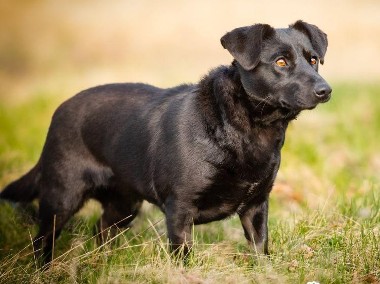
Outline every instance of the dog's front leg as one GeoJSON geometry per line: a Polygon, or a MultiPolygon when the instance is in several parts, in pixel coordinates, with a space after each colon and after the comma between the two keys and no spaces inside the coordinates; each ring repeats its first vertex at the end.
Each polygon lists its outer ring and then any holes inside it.
{"type": "Polygon", "coordinates": [[[268,224],[267,226],[268,218],[268,199],[259,204],[255,204],[255,205],[247,209],[244,213],[240,214],[240,219],[244,230],[245,236],[253,250],[261,254],[269,254],[268,249],[268,224]]]}
{"type": "Polygon", "coordinates": [[[191,230],[193,222],[191,215],[185,208],[187,206],[181,206],[181,202],[177,200],[173,199],[169,199],[165,204],[165,211],[167,228],[170,245],[170,249],[173,254],[181,258],[185,257],[189,254],[192,244],[191,230]]]}

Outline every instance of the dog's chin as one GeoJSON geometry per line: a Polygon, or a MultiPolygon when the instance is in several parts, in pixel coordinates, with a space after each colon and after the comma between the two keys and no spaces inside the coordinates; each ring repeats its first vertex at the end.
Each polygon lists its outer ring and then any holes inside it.
{"type": "Polygon", "coordinates": [[[299,106],[299,110],[301,111],[306,110],[312,110],[317,107],[320,103],[323,103],[321,102],[316,102],[318,103],[303,104],[299,106]]]}
{"type": "Polygon", "coordinates": [[[300,111],[305,110],[311,110],[315,108],[320,104],[325,103],[328,101],[329,101],[330,97],[326,97],[328,98],[319,101],[310,103],[305,103],[301,102],[294,108],[298,108],[300,111]]]}
{"type": "Polygon", "coordinates": [[[330,96],[326,98],[315,103],[307,104],[301,104],[300,106],[301,110],[311,110],[315,108],[320,104],[328,102],[330,98],[330,96]]]}
{"type": "Polygon", "coordinates": [[[317,107],[318,104],[313,104],[315,105],[306,105],[302,107],[302,110],[311,110],[317,107]]]}
{"type": "Polygon", "coordinates": [[[285,100],[281,100],[278,102],[281,109],[287,110],[293,112],[301,111],[306,110],[311,110],[317,107],[319,104],[328,102],[330,100],[331,96],[330,95],[325,98],[317,101],[307,102],[300,100],[294,101],[296,102],[291,102],[291,103],[285,100]]]}
{"type": "Polygon", "coordinates": [[[318,104],[309,104],[311,105],[305,104],[298,104],[296,105],[291,105],[293,106],[287,105],[281,105],[281,109],[286,112],[300,112],[304,110],[311,110],[315,108],[318,104]]]}

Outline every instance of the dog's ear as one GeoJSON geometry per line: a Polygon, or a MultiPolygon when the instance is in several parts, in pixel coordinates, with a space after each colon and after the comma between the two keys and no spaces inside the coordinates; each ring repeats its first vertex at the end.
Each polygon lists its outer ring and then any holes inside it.
{"type": "Polygon", "coordinates": [[[268,25],[264,24],[257,24],[250,26],[237,28],[225,34],[221,39],[221,43],[224,48],[227,49],[230,53],[245,70],[251,70],[256,67],[260,60],[260,55],[262,47],[262,41],[272,36],[275,32],[274,28],[268,25]]]}
{"type": "Polygon", "coordinates": [[[316,26],[315,25],[309,24],[300,20],[297,21],[297,22],[292,25],[290,25],[290,28],[293,28],[305,34],[310,39],[312,46],[317,53],[320,58],[320,61],[322,65],[324,62],[324,58],[327,48],[328,44],[327,35],[316,26]]]}

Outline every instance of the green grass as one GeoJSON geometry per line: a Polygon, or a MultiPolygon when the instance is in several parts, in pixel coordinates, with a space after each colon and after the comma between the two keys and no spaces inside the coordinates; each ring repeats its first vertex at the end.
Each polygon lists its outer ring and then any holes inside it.
{"type": "MultiPolygon", "coordinates": [[[[290,125],[283,153],[283,160],[275,187],[271,195],[269,227],[271,257],[257,257],[251,254],[246,244],[238,218],[234,217],[224,221],[194,227],[194,251],[187,266],[176,263],[169,257],[163,215],[152,206],[145,206],[132,229],[120,232],[118,237],[99,248],[93,236],[93,227],[100,214],[100,206],[91,201],[67,226],[55,246],[53,266],[49,270],[42,272],[36,269],[31,246],[31,239],[37,228],[22,208],[0,202],[0,283],[7,283],[169,283],[306,283],[313,280],[322,283],[380,283],[380,273],[380,85],[336,84],[332,100],[312,111],[307,111],[290,125]]],[[[44,95],[37,95],[24,102],[7,105],[0,103],[0,187],[20,175],[33,165],[39,157],[52,113],[59,103],[59,99],[44,95]]]]}

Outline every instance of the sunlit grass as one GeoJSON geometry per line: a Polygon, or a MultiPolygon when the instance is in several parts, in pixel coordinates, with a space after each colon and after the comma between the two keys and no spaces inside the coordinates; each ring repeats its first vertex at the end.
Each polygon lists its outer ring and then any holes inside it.
{"type": "MultiPolygon", "coordinates": [[[[194,227],[194,251],[187,266],[173,261],[169,256],[165,226],[162,214],[152,206],[145,206],[132,229],[123,232],[114,240],[110,240],[102,247],[97,246],[92,229],[101,213],[99,205],[92,201],[70,222],[56,243],[52,268],[43,272],[37,270],[32,253],[31,238],[36,232],[36,227],[25,212],[19,207],[0,202],[0,283],[28,282],[81,283],[136,283],[140,282],[159,283],[305,283],[312,280],[321,283],[374,283],[380,279],[380,185],[379,181],[380,159],[379,143],[380,139],[380,86],[339,84],[332,87],[334,91],[332,100],[312,111],[306,112],[290,125],[283,153],[282,165],[270,202],[270,257],[256,257],[250,253],[245,241],[239,220],[235,217],[220,222],[194,227]]],[[[52,113],[61,101],[56,98],[44,95],[37,95],[26,101],[9,105],[0,103],[0,182],[1,186],[22,174],[36,162],[40,154],[52,113]]]]}

